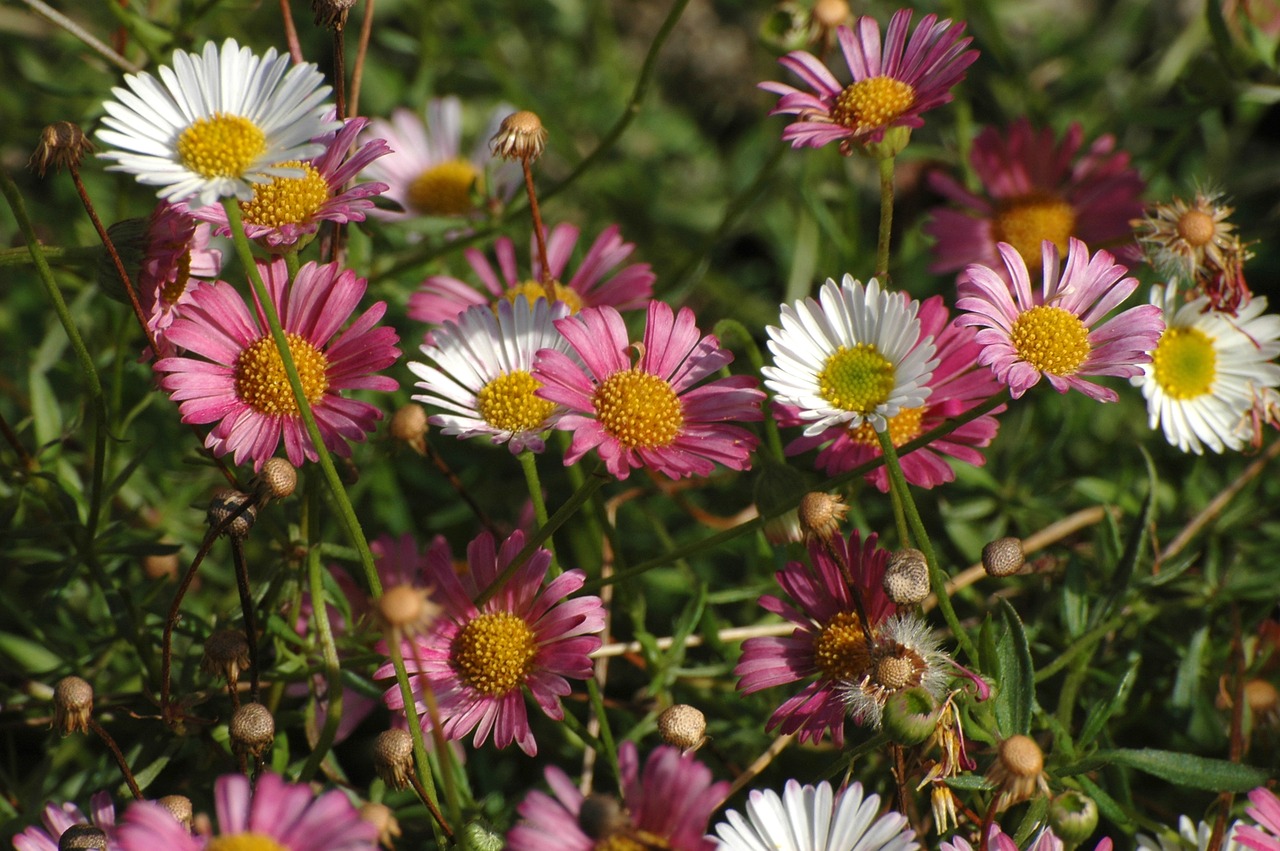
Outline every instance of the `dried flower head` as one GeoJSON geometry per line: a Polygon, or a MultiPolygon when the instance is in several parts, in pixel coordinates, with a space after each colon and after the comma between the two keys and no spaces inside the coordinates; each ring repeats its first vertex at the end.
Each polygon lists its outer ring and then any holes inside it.
{"type": "Polygon", "coordinates": [[[502,122],[497,132],[490,140],[490,147],[494,156],[510,160],[516,159],[530,161],[538,159],[544,151],[548,134],[539,117],[531,111],[521,110],[507,116],[502,122]]]}
{"type": "Polygon", "coordinates": [[[577,817],[578,826],[588,838],[599,841],[624,833],[630,829],[630,818],[626,810],[615,796],[604,794],[590,794],[583,799],[577,817]]]}
{"type": "Polygon", "coordinates": [[[202,670],[208,675],[224,678],[232,687],[237,683],[241,672],[247,670],[250,665],[250,646],[244,631],[223,628],[212,633],[204,644],[201,665],[202,670]]]}
{"type": "Polygon", "coordinates": [[[662,712],[657,719],[659,733],[665,743],[689,752],[698,749],[706,740],[706,720],[704,714],[694,706],[683,704],[674,704],[662,712]]]}
{"type": "Polygon", "coordinates": [[[60,170],[64,168],[76,169],[85,155],[93,151],[93,146],[79,126],[71,122],[59,121],[42,128],[40,141],[29,161],[29,167],[42,178],[46,175],[48,169],[51,165],[60,170]]]}
{"type": "Polygon", "coordinates": [[[1024,735],[1016,734],[1000,742],[996,759],[988,770],[987,778],[1000,789],[996,810],[1001,811],[1016,803],[1029,799],[1038,792],[1047,795],[1049,791],[1043,770],[1044,764],[1043,752],[1033,739],[1024,735]]]}
{"type": "Polygon", "coordinates": [[[345,27],[350,10],[355,4],[356,0],[312,0],[312,10],[314,14],[314,21],[317,26],[341,32],[345,27]]]}
{"type": "Polygon", "coordinates": [[[838,685],[850,716],[862,723],[878,728],[881,724],[884,707],[889,696],[913,688],[924,688],[937,702],[944,696],[949,675],[947,668],[949,658],[940,648],[940,639],[919,615],[902,613],[891,616],[874,629],[874,640],[867,649],[867,661],[861,670],[838,685]]]}
{"type": "Polygon", "coordinates": [[[440,612],[440,606],[430,599],[430,589],[407,584],[398,584],[385,589],[377,604],[379,617],[385,626],[405,637],[425,633],[440,612]]]}
{"type": "Polygon", "coordinates": [[[271,746],[275,737],[275,728],[273,716],[266,707],[258,703],[246,703],[236,710],[229,724],[230,736],[233,750],[238,754],[243,754],[257,758],[271,746]]]}
{"type": "Polygon", "coordinates": [[[163,796],[155,802],[168,810],[175,820],[189,829],[193,827],[194,812],[191,800],[186,795],[175,794],[163,796]]]}
{"type": "Polygon", "coordinates": [[[221,528],[223,534],[234,538],[245,539],[256,521],[257,507],[251,495],[228,488],[222,488],[215,492],[210,502],[207,512],[206,521],[211,531],[221,528]]]}
{"type": "Polygon", "coordinates": [[[899,605],[914,605],[920,603],[928,596],[930,589],[930,580],[926,558],[920,550],[912,548],[907,548],[891,553],[887,563],[884,579],[884,589],[890,600],[899,605]]]}
{"type": "Polygon", "coordinates": [[[1223,202],[1221,192],[1197,191],[1192,201],[1174,197],[1170,202],[1153,204],[1142,218],[1133,222],[1137,238],[1150,264],[1162,275],[1177,278],[1185,287],[1197,287],[1227,267],[1229,254],[1236,243],[1235,226],[1228,219],[1235,209],[1223,202]]]}
{"type": "Polygon", "coordinates": [[[414,769],[413,744],[412,736],[407,730],[397,729],[390,729],[379,734],[374,743],[374,766],[379,777],[392,789],[404,789],[410,784],[414,769]]]}
{"type": "Polygon", "coordinates": [[[58,681],[54,688],[54,726],[64,736],[74,732],[87,732],[93,709],[94,695],[93,687],[85,680],[77,676],[67,676],[58,681]]]}
{"type": "Polygon", "coordinates": [[[398,409],[393,416],[389,424],[389,429],[393,438],[403,442],[420,454],[425,454],[427,449],[426,439],[429,429],[428,416],[424,407],[416,403],[409,403],[398,409]]]}
{"type": "Polygon", "coordinates": [[[255,493],[263,500],[270,499],[282,499],[291,495],[296,489],[298,476],[296,467],[285,458],[273,457],[266,460],[254,480],[255,493]]]}
{"type": "Polygon", "coordinates": [[[799,521],[806,541],[819,540],[829,540],[839,532],[839,524],[844,520],[849,508],[844,502],[843,497],[822,492],[810,492],[803,497],[799,506],[799,521]]]}
{"type": "Polygon", "coordinates": [[[394,840],[403,834],[394,813],[388,806],[380,803],[367,802],[359,808],[360,818],[376,826],[378,843],[388,849],[394,848],[394,840]]]}
{"type": "Polygon", "coordinates": [[[106,851],[108,845],[106,833],[100,828],[89,824],[75,824],[67,828],[58,839],[58,851],[71,851],[81,849],[92,849],[96,851],[106,851]]]}
{"type": "Polygon", "coordinates": [[[982,551],[981,562],[987,574],[993,577],[1003,577],[1011,575],[1019,571],[1025,562],[1025,554],[1020,539],[1013,537],[1005,537],[990,542],[985,545],[982,551]]]}

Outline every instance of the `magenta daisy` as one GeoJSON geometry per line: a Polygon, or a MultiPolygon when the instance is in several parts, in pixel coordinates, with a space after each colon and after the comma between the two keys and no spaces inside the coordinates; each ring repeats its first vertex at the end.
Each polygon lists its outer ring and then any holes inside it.
{"type": "MultiPolygon", "coordinates": [[[[276,347],[259,306],[251,311],[235,288],[223,281],[194,291],[191,302],[168,330],[169,339],[187,353],[156,362],[161,387],[179,404],[184,423],[216,423],[204,442],[218,457],[233,452],[235,464],[252,461],[256,470],[275,452],[282,438],[289,461],[295,465],[318,457],[305,428],[276,347]]],[[[394,329],[376,326],[386,310],[385,302],[376,303],[341,331],[366,290],[365,280],[335,264],[306,263],[290,285],[284,259],[258,266],[286,334],[305,392],[327,448],[343,457],[350,454],[349,440],[362,440],[382,415],[374,405],[342,396],[344,390],[396,390],[396,380],[374,374],[394,363],[400,354],[394,329]]]]}
{"type": "Polygon", "coordinates": [[[1144,305],[1128,309],[1095,329],[1091,327],[1127,298],[1139,284],[1105,249],[1091,255],[1084,242],[1071,238],[1065,267],[1060,274],[1058,250],[1050,240],[1043,243],[1043,285],[1033,293],[1027,268],[1016,248],[1002,242],[998,246],[1013,292],[1002,274],[983,265],[969,265],[959,288],[957,325],[979,327],[976,340],[983,348],[978,362],[990,366],[998,379],[1009,386],[1012,397],[1017,399],[1043,376],[1061,393],[1073,387],[1094,399],[1106,402],[1117,400],[1116,392],[1084,379],[1092,375],[1130,378],[1141,375],[1165,327],[1160,306],[1144,305]]]}
{"type": "MultiPolygon", "coordinates": [[[[920,342],[932,338],[939,363],[926,383],[929,390],[924,406],[905,408],[887,420],[888,430],[895,448],[967,412],[997,393],[1002,387],[989,369],[979,367],[978,357],[983,348],[975,342],[976,331],[948,323],[949,312],[939,295],[924,301],[919,310],[920,342]]],[[[986,462],[981,450],[995,438],[999,425],[995,415],[1003,411],[1003,406],[900,458],[906,481],[926,489],[954,480],[955,473],[947,457],[980,467],[986,462]]],[[[821,446],[815,465],[831,477],[882,456],[877,434],[867,421],[854,427],[838,426],[812,436],[798,438],[786,446],[786,454],[793,455],[821,446]]],[[[795,406],[779,405],[777,417],[781,426],[809,425],[795,406]]],[[[866,475],[866,479],[883,492],[889,491],[888,478],[883,466],[866,475]]]]}
{"type": "Polygon", "coordinates": [[[1248,796],[1252,806],[1246,808],[1246,814],[1255,821],[1256,825],[1243,824],[1237,827],[1234,836],[1236,842],[1258,851],[1280,851],[1280,799],[1266,787],[1258,787],[1250,792],[1248,796]]]}
{"type": "MultiPolygon", "coordinates": [[[[478,607],[471,601],[492,585],[524,545],[524,535],[517,530],[496,551],[493,537],[485,532],[470,543],[467,552],[469,570],[459,577],[446,553],[433,549],[428,555],[427,575],[445,611],[425,634],[403,642],[402,651],[412,680],[418,715],[424,730],[432,724],[421,696],[424,675],[437,700],[445,738],[459,740],[475,729],[474,744],[480,747],[492,733],[496,747],[503,748],[514,742],[528,755],[535,755],[537,750],[522,692],[527,689],[545,714],[556,721],[565,717],[559,698],[570,693],[569,679],[586,679],[594,670],[588,654],[600,647],[605,614],[598,596],[565,599],[582,587],[586,576],[580,569],[566,572],[544,584],[552,555],[540,547],[490,599],[478,607]]],[[[395,711],[405,708],[400,689],[394,685],[384,695],[385,704],[395,711]]],[[[394,667],[388,663],[375,672],[375,679],[394,676],[394,667]]]]}
{"type": "Polygon", "coordinates": [[[215,784],[215,802],[218,826],[211,836],[195,836],[162,806],[150,801],[133,802],[127,810],[119,831],[121,847],[126,851],[318,851],[375,851],[377,830],[371,822],[365,821],[343,792],[331,790],[317,796],[307,784],[289,784],[278,775],[266,773],[252,787],[247,776],[235,774],[219,776],[215,784]]]}
{"type": "Polygon", "coordinates": [[[222,263],[221,251],[210,249],[210,226],[199,223],[180,206],[161,202],[153,212],[148,222],[147,243],[137,283],[139,301],[162,358],[175,354],[173,345],[167,340],[166,332],[185,305],[190,303],[192,293],[201,279],[213,279],[219,274],[222,263]]]}
{"type": "MultiPolygon", "coordinates": [[[[391,152],[383,139],[370,139],[353,151],[358,136],[369,122],[363,118],[347,119],[340,129],[314,138],[312,143],[324,149],[312,159],[288,161],[280,165],[296,170],[302,176],[290,177],[277,176],[252,186],[252,199],[238,201],[247,236],[272,251],[291,249],[306,237],[315,234],[322,222],[344,223],[363,220],[374,205],[372,197],[387,191],[386,183],[371,182],[349,185],[360,172],[377,159],[391,152]]],[[[192,209],[191,215],[214,225],[219,236],[231,236],[226,211],[220,204],[192,209]]]]}
{"type": "MultiPolygon", "coordinates": [[[[1064,842],[1050,828],[1043,828],[1027,846],[1027,851],[1064,851],[1064,842]]],[[[992,824],[988,833],[988,846],[991,851],[1019,851],[1018,846],[1012,837],[1002,831],[998,824],[992,824]]],[[[956,835],[949,841],[940,842],[940,851],[977,851],[976,847],[970,844],[964,837],[956,835]]],[[[1112,851],[1114,844],[1112,838],[1104,837],[1094,846],[1093,851],[1112,851]]]]}
{"type": "Polygon", "coordinates": [[[760,404],[764,397],[753,376],[730,376],[694,386],[734,360],[713,335],[700,336],[692,311],[684,307],[676,315],[668,304],[652,301],[642,342],[634,346],[640,355],[633,365],[627,330],[618,311],[610,307],[593,308],[554,323],[582,360],[582,364],[560,351],[544,348],[537,357],[533,376],[544,384],[538,395],[569,410],[555,425],[573,435],[564,463],[571,466],[594,447],[611,474],[625,480],[633,467],[650,467],[672,478],[709,475],[717,462],[738,471],[749,468],[749,455],[758,442],[755,435],[734,423],[762,420],[760,404]]]}
{"type": "Polygon", "coordinates": [[[545,770],[545,777],[554,797],[539,791],[530,792],[517,809],[522,820],[507,836],[507,851],[595,851],[599,849],[663,848],[673,851],[715,851],[715,841],[705,836],[710,817],[728,792],[728,782],[712,782],[710,770],[691,756],[674,747],[660,746],[651,752],[641,771],[636,744],[628,740],[619,745],[618,754],[623,799],[620,803],[600,794],[585,798],[565,772],[552,765],[545,770]],[[592,816],[619,813],[622,818],[581,818],[585,803],[592,816]]]}
{"type": "MultiPolygon", "coordinates": [[[[547,234],[548,268],[557,300],[566,303],[574,314],[583,308],[608,305],[620,310],[636,309],[649,302],[655,277],[648,264],[621,265],[636,247],[622,240],[617,225],[610,226],[597,237],[570,278],[564,282],[565,272],[580,233],[579,228],[562,222],[547,234]]],[[[499,270],[495,271],[483,253],[474,248],[463,253],[488,292],[482,292],[459,279],[444,275],[429,276],[409,299],[408,313],[411,318],[430,324],[439,324],[452,319],[473,304],[491,304],[501,297],[511,301],[522,295],[532,303],[545,294],[541,279],[541,265],[535,245],[531,237],[532,270],[529,277],[521,277],[518,272],[514,244],[508,237],[501,237],[494,242],[499,270]]]]}
{"type": "MultiPolygon", "coordinates": [[[[817,743],[829,731],[837,747],[842,746],[847,707],[840,684],[860,680],[871,659],[866,631],[842,567],[819,540],[809,546],[810,566],[793,560],[776,573],[777,582],[797,605],[768,594],[759,599],[761,607],[796,624],[790,637],[757,637],[746,640],[734,674],[740,678],[738,689],[747,695],[765,688],[817,677],[796,695],[786,700],[772,715],[766,727],[817,743]]],[[[888,552],[876,546],[877,536],[872,534],[863,542],[856,529],[848,540],[836,535],[829,544],[847,567],[857,586],[864,611],[873,629],[897,611],[882,589],[888,552]]]]}
{"type": "Polygon", "coordinates": [[[1108,247],[1137,256],[1131,221],[1143,215],[1144,207],[1140,199],[1144,184],[1125,152],[1115,150],[1115,138],[1109,134],[1098,138],[1081,156],[1082,128],[1074,123],[1059,143],[1050,129],[1037,131],[1023,118],[1004,131],[988,127],[975,140],[969,157],[985,191],[973,194],[958,181],[937,171],[929,175],[930,187],[963,209],[936,208],[924,230],[935,239],[933,272],[960,271],[973,262],[985,265],[1003,274],[996,247],[1000,241],[1014,246],[1031,272],[1040,269],[1042,240],[1052,241],[1061,252],[1068,250],[1068,239],[1073,236],[1091,246],[1108,247]]]}
{"type": "Polygon", "coordinates": [[[779,82],[762,82],[759,87],[782,96],[771,114],[791,114],[799,116],[782,134],[795,147],[819,147],[838,140],[844,153],[849,153],[853,145],[882,142],[886,130],[896,127],[913,128],[923,126],[923,112],[953,100],[951,88],[963,79],[966,68],[978,58],[978,51],[966,49],[972,39],[963,36],[965,26],[927,14],[907,39],[912,12],[905,8],[893,14],[882,45],[879,24],[871,17],[860,17],[852,30],[841,25],[836,33],[853,81],[843,86],[818,58],[804,51],[795,51],[782,58],[779,63],[797,75],[813,91],[804,91],[779,82]]]}
{"type": "Polygon", "coordinates": [[[61,835],[76,824],[90,824],[102,830],[107,838],[107,851],[120,851],[122,846],[118,840],[115,819],[115,809],[110,795],[104,791],[91,796],[89,819],[73,803],[47,804],[41,815],[44,827],[29,827],[13,837],[13,846],[16,851],[59,851],[61,835]]]}

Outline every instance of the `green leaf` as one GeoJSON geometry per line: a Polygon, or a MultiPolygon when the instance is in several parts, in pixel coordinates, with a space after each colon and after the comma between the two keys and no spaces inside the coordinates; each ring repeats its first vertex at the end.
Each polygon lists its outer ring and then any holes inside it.
{"type": "Polygon", "coordinates": [[[1078,746],[1085,747],[1099,734],[1112,715],[1123,706],[1133,686],[1141,660],[1141,656],[1134,656],[1127,671],[1109,700],[1095,705],[1091,708],[1078,739],[1078,746]]]}
{"type": "Polygon", "coordinates": [[[0,632],[0,655],[10,660],[21,671],[32,674],[42,674],[56,669],[62,662],[61,658],[42,644],[24,637],[9,633],[0,632]]]}
{"type": "Polygon", "coordinates": [[[1022,621],[1008,600],[1000,599],[1000,613],[1005,629],[994,642],[994,673],[997,679],[998,689],[994,698],[994,705],[998,726],[1003,737],[1029,733],[1034,701],[1034,672],[1028,644],[1022,621]]]}
{"type": "Polygon", "coordinates": [[[1077,778],[1084,791],[1096,803],[1100,815],[1118,825],[1124,827],[1132,826],[1132,820],[1121,805],[1109,794],[1086,776],[1081,776],[1077,778]]]}
{"type": "Polygon", "coordinates": [[[984,791],[993,790],[998,787],[983,775],[977,774],[966,774],[953,777],[944,778],[943,782],[950,788],[969,791],[984,791]]]}
{"type": "Polygon", "coordinates": [[[1233,762],[1156,749],[1118,749],[1097,752],[1091,758],[1060,772],[1064,776],[1080,767],[1090,771],[1089,765],[1112,764],[1132,768],[1157,777],[1179,786],[1216,792],[1246,792],[1266,783],[1271,777],[1266,770],[1233,762]]]}

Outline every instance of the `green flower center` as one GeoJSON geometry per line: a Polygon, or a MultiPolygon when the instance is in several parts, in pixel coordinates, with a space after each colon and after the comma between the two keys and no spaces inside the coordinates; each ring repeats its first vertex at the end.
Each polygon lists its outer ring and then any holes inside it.
{"type": "Polygon", "coordinates": [[[265,151],[266,145],[264,132],[249,120],[239,116],[216,113],[210,116],[198,119],[182,132],[177,141],[177,150],[181,163],[191,171],[205,178],[241,177],[252,163],[265,151]]]}
{"type": "Polygon", "coordinates": [[[859,343],[852,348],[841,346],[828,359],[817,377],[820,395],[837,409],[864,414],[868,414],[887,401],[895,385],[896,375],[894,365],[881,355],[874,344],[859,343]]]}
{"type": "Polygon", "coordinates": [[[297,161],[288,161],[280,166],[299,169],[305,172],[304,176],[296,178],[276,177],[267,183],[254,185],[254,196],[251,201],[239,203],[244,222],[275,228],[288,224],[301,224],[308,221],[330,196],[331,186],[311,165],[297,161]]]}
{"type": "Polygon", "coordinates": [[[916,93],[909,84],[891,77],[879,76],[850,83],[839,95],[832,110],[832,117],[835,122],[856,132],[864,132],[889,125],[912,107],[915,101],[916,93]]]}
{"type": "Polygon", "coordinates": [[[1166,395],[1177,400],[1191,399],[1209,393],[1217,374],[1216,365],[1217,357],[1212,340],[1200,329],[1172,327],[1165,330],[1152,356],[1154,378],[1166,395]]]}
{"type": "Polygon", "coordinates": [[[1091,350],[1087,329],[1078,317],[1063,308],[1042,305],[1034,307],[1024,312],[1015,320],[1011,333],[1012,344],[1020,358],[1041,372],[1059,376],[1071,376],[1083,365],[1091,350]]]}
{"type": "Polygon", "coordinates": [[[477,408],[482,418],[491,426],[502,431],[521,432],[533,430],[542,425],[555,408],[555,403],[537,397],[533,393],[542,386],[529,372],[521,370],[506,374],[500,375],[487,383],[477,394],[477,408]]]}
{"type": "Polygon", "coordinates": [[[682,406],[678,397],[669,383],[656,375],[635,369],[615,373],[599,385],[592,397],[598,420],[606,432],[628,448],[645,448],[664,447],[672,443],[679,433],[684,421],[682,406]]]}
{"type": "Polygon", "coordinates": [[[532,668],[537,649],[533,632],[522,618],[510,612],[496,612],[481,615],[467,623],[453,640],[451,647],[451,664],[465,683],[480,693],[491,697],[506,694],[521,685],[532,668]]]}
{"type": "Polygon", "coordinates": [[[410,185],[407,197],[409,205],[422,214],[437,216],[464,216],[473,210],[472,187],[479,188],[482,176],[472,163],[463,159],[454,159],[426,169],[410,185]]]}
{"type": "MultiPolygon", "coordinates": [[[[243,350],[237,358],[234,367],[234,386],[237,397],[258,412],[270,416],[299,416],[299,410],[288,380],[280,354],[272,338],[268,336],[260,339],[243,350]]],[[[314,406],[323,396],[328,388],[328,360],[322,352],[302,337],[294,333],[285,333],[290,353],[297,368],[304,393],[309,403],[314,406]]]]}
{"type": "Polygon", "coordinates": [[[1042,268],[1042,242],[1049,239],[1062,254],[1068,250],[1070,237],[1074,234],[1076,219],[1074,211],[1070,204],[1054,196],[1042,194],[1033,194],[1001,202],[993,218],[991,235],[995,241],[1008,243],[1020,254],[1031,273],[1042,268]]]}

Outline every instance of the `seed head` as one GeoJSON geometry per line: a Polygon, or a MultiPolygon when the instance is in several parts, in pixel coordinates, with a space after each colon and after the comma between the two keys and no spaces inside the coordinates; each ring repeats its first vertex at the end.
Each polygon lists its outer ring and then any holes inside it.
{"type": "Polygon", "coordinates": [[[107,851],[107,838],[105,832],[98,827],[86,824],[76,824],[67,828],[60,836],[58,845],[59,851],[78,851],[82,849],[94,849],[94,851],[107,851]]]}
{"type": "Polygon", "coordinates": [[[168,810],[175,820],[187,828],[191,829],[194,817],[193,806],[189,798],[183,795],[167,795],[158,799],[156,803],[168,810]]]}
{"type": "Polygon", "coordinates": [[[391,788],[399,790],[408,787],[414,768],[413,741],[409,732],[398,729],[393,729],[382,732],[376,739],[374,746],[374,761],[376,773],[391,788]]]}
{"type": "Polygon", "coordinates": [[[250,662],[250,646],[245,634],[238,630],[224,629],[213,632],[204,644],[201,666],[202,670],[211,676],[223,677],[233,687],[238,681],[240,672],[248,669],[250,662]]]}
{"type": "Polygon", "coordinates": [[[924,555],[919,549],[907,548],[892,553],[888,560],[883,580],[883,587],[889,598],[896,604],[909,606],[920,603],[929,595],[930,583],[927,563],[924,555]]]}
{"type": "Polygon", "coordinates": [[[429,590],[411,585],[395,585],[385,589],[378,601],[378,613],[381,620],[388,629],[397,631],[402,635],[415,635],[424,633],[440,612],[440,607],[429,598],[429,590]]]}
{"type": "Polygon", "coordinates": [[[366,802],[360,807],[359,814],[361,819],[375,826],[379,844],[388,849],[394,848],[394,840],[403,835],[393,811],[385,805],[380,803],[366,802]]]}
{"type": "Polygon", "coordinates": [[[812,9],[811,14],[814,26],[827,31],[836,29],[837,26],[851,24],[852,15],[848,0],[817,0],[812,9]]]}
{"type": "Polygon", "coordinates": [[[60,171],[64,168],[77,168],[85,155],[93,151],[93,146],[81,128],[72,122],[58,121],[43,128],[40,140],[29,162],[29,167],[42,178],[46,175],[48,168],[53,166],[60,171]]]}
{"type": "Polygon", "coordinates": [[[397,440],[404,442],[419,454],[426,454],[426,438],[429,428],[428,416],[422,405],[411,403],[398,409],[391,419],[389,427],[391,435],[397,440]]]}
{"type": "Polygon", "coordinates": [[[810,492],[802,498],[799,507],[799,519],[806,541],[817,539],[828,541],[839,532],[839,524],[844,520],[849,508],[840,496],[821,492],[810,492]]]}
{"type": "Polygon", "coordinates": [[[1003,577],[1011,575],[1019,571],[1025,562],[1025,557],[1021,540],[1014,537],[1004,537],[991,542],[984,546],[981,559],[983,567],[989,576],[996,577],[1003,577]]]}
{"type": "Polygon", "coordinates": [[[501,123],[497,133],[490,140],[491,151],[494,156],[510,160],[522,160],[531,162],[539,158],[544,151],[548,134],[539,117],[531,111],[522,110],[508,115],[501,123]]]}
{"type": "Polygon", "coordinates": [[[1037,743],[1029,737],[1021,734],[1008,737],[999,744],[997,758],[988,771],[987,778],[1000,789],[997,810],[1003,810],[1013,804],[1029,799],[1038,791],[1043,794],[1048,794],[1047,782],[1043,773],[1044,762],[1043,753],[1037,743]]]}
{"type": "Polygon", "coordinates": [[[297,484],[297,470],[287,459],[277,457],[273,457],[265,461],[261,470],[254,479],[255,490],[260,497],[272,499],[282,499],[289,496],[295,491],[297,484]]]}
{"type": "Polygon", "coordinates": [[[249,533],[256,519],[257,508],[250,495],[232,489],[224,488],[217,491],[212,498],[207,513],[206,521],[211,530],[218,528],[244,504],[249,501],[249,506],[234,519],[222,533],[235,538],[244,539],[249,533]]]}
{"type": "Polygon", "coordinates": [[[312,10],[315,16],[314,21],[317,26],[341,32],[345,27],[350,10],[355,4],[356,0],[312,0],[312,10]]]}
{"type": "Polygon", "coordinates": [[[269,710],[263,705],[256,703],[246,703],[237,710],[232,717],[229,727],[233,750],[238,754],[243,754],[257,758],[268,749],[274,740],[275,734],[274,720],[269,710]]]}
{"type": "Polygon", "coordinates": [[[706,740],[706,720],[704,714],[695,707],[685,704],[674,704],[662,712],[657,719],[658,730],[664,742],[688,752],[698,749],[706,740]]]}
{"type": "Polygon", "coordinates": [[[54,726],[64,736],[74,732],[87,732],[93,709],[94,695],[93,687],[85,680],[77,676],[68,676],[58,681],[54,688],[54,726]]]}

